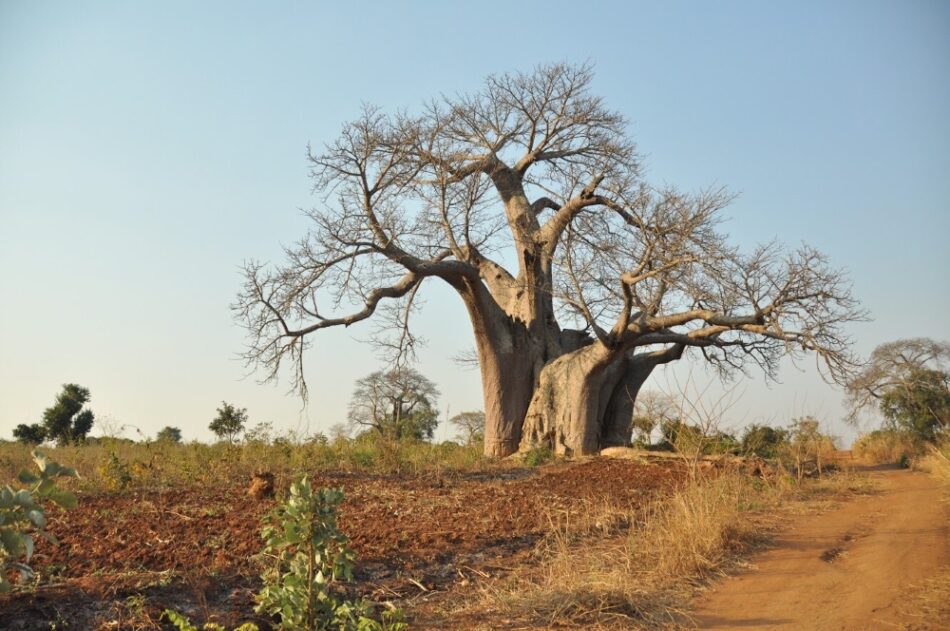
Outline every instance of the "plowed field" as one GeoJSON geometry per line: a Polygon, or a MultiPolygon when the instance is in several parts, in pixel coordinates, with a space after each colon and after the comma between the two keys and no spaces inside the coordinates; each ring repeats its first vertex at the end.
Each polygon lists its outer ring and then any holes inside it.
{"type": "MultiPolygon", "coordinates": [[[[229,488],[181,488],[164,491],[80,496],[80,507],[71,511],[51,511],[50,531],[60,539],[60,546],[40,545],[32,563],[44,578],[33,592],[0,596],[0,629],[115,629],[161,628],[160,611],[168,606],[202,621],[211,618],[228,624],[251,619],[266,628],[268,622],[253,615],[253,594],[258,587],[255,554],[261,550],[260,518],[274,506],[274,500],[255,500],[246,494],[244,479],[229,488]]],[[[413,613],[410,595],[451,590],[473,574],[496,574],[526,559],[539,538],[560,515],[581,513],[602,502],[635,506],[675,485],[682,476],[675,466],[599,458],[532,469],[502,468],[487,472],[419,477],[392,477],[361,474],[320,472],[310,476],[314,485],[342,487],[347,495],[338,521],[360,559],[354,589],[372,598],[402,600],[410,617],[413,613]]]]}

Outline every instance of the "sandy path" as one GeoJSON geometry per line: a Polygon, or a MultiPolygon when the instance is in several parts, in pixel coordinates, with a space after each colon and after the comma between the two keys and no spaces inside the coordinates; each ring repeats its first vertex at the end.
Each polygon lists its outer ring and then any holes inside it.
{"type": "MultiPolygon", "coordinates": [[[[942,500],[940,486],[928,475],[897,469],[879,469],[868,472],[876,480],[878,493],[849,502],[841,508],[813,517],[800,519],[794,527],[776,540],[776,547],[750,560],[754,569],[727,580],[701,600],[693,614],[696,625],[703,629],[863,630],[900,628],[903,619],[898,609],[900,594],[908,586],[934,575],[940,567],[950,563],[950,507],[942,500]]],[[[950,629],[950,621],[937,621],[930,629],[950,629]]]]}

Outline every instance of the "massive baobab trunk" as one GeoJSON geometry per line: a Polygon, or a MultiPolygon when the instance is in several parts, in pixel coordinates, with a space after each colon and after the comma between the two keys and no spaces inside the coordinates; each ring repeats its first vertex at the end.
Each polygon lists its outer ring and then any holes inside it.
{"type": "Polygon", "coordinates": [[[515,452],[521,440],[522,424],[534,387],[535,373],[542,361],[538,342],[530,338],[525,327],[507,318],[485,318],[478,314],[472,317],[476,335],[476,344],[482,383],[485,420],[484,454],[494,457],[503,457],[515,452]]]}
{"type": "Polygon", "coordinates": [[[542,369],[539,387],[534,392],[525,420],[520,449],[525,450],[540,446],[547,447],[559,454],[574,455],[592,454],[607,446],[627,445],[632,433],[633,407],[639,390],[657,365],[677,359],[682,355],[683,346],[677,346],[665,351],[639,354],[628,351],[610,349],[598,341],[560,357],[542,369]]]}
{"type": "Polygon", "coordinates": [[[721,189],[686,195],[672,188],[654,189],[640,179],[640,161],[623,116],[589,93],[591,68],[556,64],[538,67],[533,73],[489,77],[482,93],[428,103],[418,115],[386,115],[369,106],[321,153],[309,155],[315,190],[323,192],[325,205],[310,212],[315,227],[288,252],[284,266],[247,263],[244,288],[233,308],[250,335],[246,360],[274,380],[287,362],[295,366],[294,387],[306,395],[303,358],[310,334],[327,327],[347,327],[372,317],[383,322],[375,336],[398,364],[408,360],[415,339],[408,324],[418,290],[429,278],[450,285],[466,304],[480,362],[486,419],[486,454],[499,457],[541,443],[564,453],[591,453],[603,446],[628,442],[635,395],[657,364],[679,358],[685,346],[702,348],[705,359],[728,371],[752,360],[771,373],[782,353],[816,351],[839,383],[851,367],[843,324],[861,317],[846,281],[816,250],[805,247],[789,255],[769,245],[742,256],[716,228],[719,212],[731,198],[721,189]]]}

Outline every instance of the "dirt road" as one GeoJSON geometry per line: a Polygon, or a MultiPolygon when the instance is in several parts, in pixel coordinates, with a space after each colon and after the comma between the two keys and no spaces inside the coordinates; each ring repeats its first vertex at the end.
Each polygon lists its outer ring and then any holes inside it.
{"type": "MultiPolygon", "coordinates": [[[[950,563],[950,510],[937,483],[928,475],[907,470],[882,468],[868,471],[877,484],[875,494],[857,498],[831,512],[802,519],[775,542],[775,547],[751,560],[752,570],[726,580],[699,603],[693,615],[697,628],[724,630],[729,629],[842,630],[898,629],[912,622],[901,600],[906,588],[936,575],[940,568],[950,563]]],[[[950,619],[912,628],[950,629],[950,619]]]]}

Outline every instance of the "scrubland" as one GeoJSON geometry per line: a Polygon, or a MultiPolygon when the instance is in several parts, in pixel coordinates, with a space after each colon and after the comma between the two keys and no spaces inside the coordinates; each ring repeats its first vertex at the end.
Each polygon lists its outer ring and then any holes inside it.
{"type": "MultiPolygon", "coordinates": [[[[2,628],[148,629],[172,627],[161,611],[171,607],[198,622],[218,622],[230,628],[249,620],[265,630],[276,622],[253,611],[260,584],[261,519],[281,501],[293,481],[306,474],[315,486],[342,488],[345,495],[337,523],[357,555],[353,582],[334,586],[339,593],[402,612],[411,628],[481,629],[566,628],[644,628],[690,626],[690,600],[721,576],[742,567],[749,555],[766,546],[790,517],[823,510],[874,489],[843,455],[780,449],[775,457],[624,450],[623,458],[556,459],[544,451],[501,461],[482,458],[479,446],[375,439],[302,439],[263,433],[237,444],[186,444],[103,439],[83,445],[44,449],[53,460],[75,467],[80,476],[62,483],[78,494],[79,507],[68,511],[51,508],[49,528],[60,544],[37,543],[34,580],[0,599],[2,628]],[[273,475],[274,495],[252,496],[247,491],[255,473],[273,475]]],[[[30,447],[6,442],[0,445],[0,483],[11,482],[30,462],[30,447]]],[[[937,475],[947,475],[947,452],[935,449],[914,461],[937,475]]],[[[946,580],[915,593],[934,609],[946,580]]],[[[877,450],[891,460],[899,450],[877,450]]]]}

